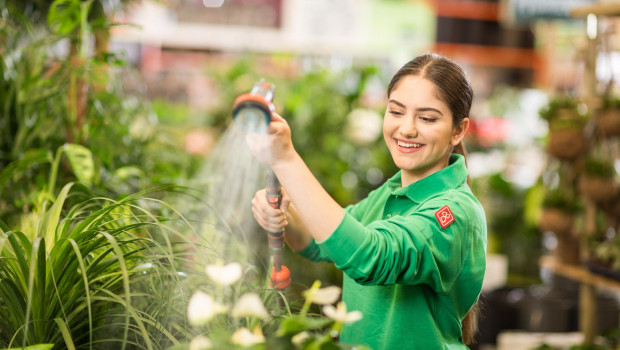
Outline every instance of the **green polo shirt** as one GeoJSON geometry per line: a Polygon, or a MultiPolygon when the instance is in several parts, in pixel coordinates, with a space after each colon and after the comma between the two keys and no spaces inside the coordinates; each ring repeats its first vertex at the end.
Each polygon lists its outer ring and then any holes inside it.
{"type": "Polygon", "coordinates": [[[482,206],[472,193],[466,182],[468,172],[462,155],[452,154],[449,166],[402,189],[400,172],[357,204],[346,208],[344,218],[332,235],[323,242],[313,242],[300,253],[313,261],[331,260],[343,273],[343,298],[348,310],[359,310],[364,314],[361,321],[343,326],[340,341],[344,344],[365,345],[373,349],[467,349],[461,339],[461,321],[477,300],[480,293],[486,265],[486,221],[482,206]]]}

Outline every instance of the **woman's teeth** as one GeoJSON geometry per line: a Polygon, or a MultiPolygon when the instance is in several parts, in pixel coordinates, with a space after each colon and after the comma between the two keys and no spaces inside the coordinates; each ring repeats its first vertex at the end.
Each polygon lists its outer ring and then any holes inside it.
{"type": "Polygon", "coordinates": [[[402,147],[411,148],[418,148],[422,146],[421,144],[415,143],[406,143],[402,141],[398,140],[397,139],[397,144],[402,147]]]}

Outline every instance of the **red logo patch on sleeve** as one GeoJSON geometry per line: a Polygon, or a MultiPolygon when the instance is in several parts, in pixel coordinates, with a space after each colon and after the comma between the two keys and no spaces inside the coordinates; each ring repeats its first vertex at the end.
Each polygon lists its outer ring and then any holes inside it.
{"type": "Polygon", "coordinates": [[[455,219],[448,205],[446,205],[434,213],[442,229],[447,227],[455,221],[455,219]]]}

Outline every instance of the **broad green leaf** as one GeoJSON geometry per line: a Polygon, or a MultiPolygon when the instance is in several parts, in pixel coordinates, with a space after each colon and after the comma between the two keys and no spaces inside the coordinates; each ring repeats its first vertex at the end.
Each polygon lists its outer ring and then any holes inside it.
{"type": "Polygon", "coordinates": [[[124,166],[126,167],[121,167],[117,169],[113,173],[113,175],[119,179],[124,181],[132,177],[142,178],[144,176],[144,172],[139,168],[135,166],[124,166]]]}
{"type": "Polygon", "coordinates": [[[80,0],[55,0],[50,7],[47,19],[49,27],[54,33],[64,35],[72,33],[78,26],[81,20],[81,11],[80,0]]]}
{"type": "Polygon", "coordinates": [[[323,318],[303,317],[298,315],[294,315],[283,320],[280,324],[277,334],[279,336],[291,336],[303,331],[321,329],[334,322],[331,319],[323,318]]]}
{"type": "Polygon", "coordinates": [[[92,153],[88,148],[77,144],[65,144],[63,149],[68,158],[73,170],[79,181],[90,187],[93,182],[95,172],[95,168],[92,153]]]}

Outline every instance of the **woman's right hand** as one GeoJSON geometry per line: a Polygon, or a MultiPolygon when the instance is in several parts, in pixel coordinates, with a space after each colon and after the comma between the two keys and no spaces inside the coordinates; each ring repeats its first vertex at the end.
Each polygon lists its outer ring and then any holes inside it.
{"type": "Polygon", "coordinates": [[[252,201],[252,212],[255,219],[262,228],[268,232],[276,233],[284,231],[288,223],[285,212],[290,204],[290,200],[282,188],[282,199],[280,209],[276,209],[270,206],[267,199],[266,189],[262,189],[257,191],[252,201]]]}

